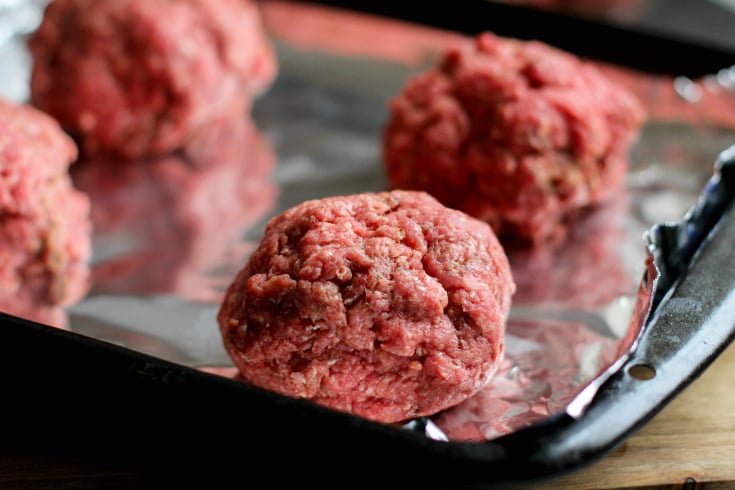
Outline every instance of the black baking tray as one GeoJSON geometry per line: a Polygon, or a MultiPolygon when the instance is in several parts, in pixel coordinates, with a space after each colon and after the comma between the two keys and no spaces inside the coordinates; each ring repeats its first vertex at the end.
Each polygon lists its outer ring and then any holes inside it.
{"type": "MultiPolygon", "coordinates": [[[[627,353],[592,383],[570,410],[484,443],[445,442],[426,437],[417,426],[412,430],[373,422],[268,392],[245,384],[90,337],[0,313],[0,363],[3,425],[0,442],[4,448],[25,448],[53,453],[79,454],[92,460],[133,461],[149,475],[152,486],[199,482],[248,485],[265,480],[267,488],[290,484],[296,487],[345,488],[375,487],[492,488],[546,479],[579,469],[603,457],[649,420],[708,367],[731,342],[735,333],[735,257],[730,248],[735,239],[735,218],[731,209],[735,183],[735,151],[725,148],[715,164],[715,173],[696,204],[680,222],[657,225],[648,232],[651,264],[640,284],[653,294],[645,325],[627,353]],[[635,372],[656,374],[648,380],[635,372]]],[[[451,12],[435,7],[407,5],[399,2],[331,1],[318,3],[469,34],[490,30],[502,35],[540,39],[582,55],[658,74],[698,77],[735,64],[735,54],[726,49],[582,18],[479,0],[452,2],[451,12]]]]}

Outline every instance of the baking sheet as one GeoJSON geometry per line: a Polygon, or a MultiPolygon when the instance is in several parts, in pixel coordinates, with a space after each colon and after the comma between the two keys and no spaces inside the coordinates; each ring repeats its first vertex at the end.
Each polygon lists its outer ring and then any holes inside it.
{"type": "MultiPolygon", "coordinates": [[[[254,104],[251,126],[223,129],[223,134],[242,134],[242,138],[214,138],[218,143],[234,145],[216,153],[228,156],[206,171],[172,160],[140,164],[93,199],[93,206],[121,219],[96,228],[93,240],[93,287],[88,297],[68,311],[70,330],[224,376],[236,376],[221,345],[215,317],[222,292],[255,245],[269,217],[306,199],[386,189],[381,167],[380,140],[390,98],[400,90],[407,78],[431,65],[444,45],[458,40],[458,35],[357,15],[278,2],[266,2],[265,15],[279,59],[280,73],[272,88],[254,104]],[[175,193],[155,183],[155,175],[178,174],[186,193],[175,193]],[[124,204],[133,192],[140,210],[124,204]]],[[[679,220],[694,203],[712,173],[715,157],[735,140],[735,133],[726,125],[731,114],[720,107],[717,113],[687,98],[679,80],[616,72],[640,94],[665,83],[675,102],[660,95],[646,100],[653,116],[631,154],[632,166],[625,195],[589,217],[562,248],[511,254],[514,274],[519,286],[508,325],[505,361],[492,383],[477,396],[433,418],[435,438],[466,441],[489,440],[560,412],[585,384],[621,354],[646,261],[645,231],[654,223],[679,220]]],[[[17,100],[26,99],[29,60],[23,46],[23,34],[30,30],[43,2],[6,2],[2,15],[25,13],[16,33],[2,44],[3,94],[17,100]]],[[[104,176],[80,167],[74,171],[77,182],[93,190],[104,176]]]]}

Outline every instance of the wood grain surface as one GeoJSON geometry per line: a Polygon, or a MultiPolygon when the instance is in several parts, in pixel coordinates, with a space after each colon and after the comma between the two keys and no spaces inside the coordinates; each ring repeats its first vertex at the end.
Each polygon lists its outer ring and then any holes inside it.
{"type": "Polygon", "coordinates": [[[704,373],[675,398],[647,424],[604,459],[567,476],[520,488],[537,490],[564,489],[620,489],[624,488],[647,489],[722,489],[735,488],[735,391],[732,386],[735,375],[735,347],[730,345],[704,373]]]}

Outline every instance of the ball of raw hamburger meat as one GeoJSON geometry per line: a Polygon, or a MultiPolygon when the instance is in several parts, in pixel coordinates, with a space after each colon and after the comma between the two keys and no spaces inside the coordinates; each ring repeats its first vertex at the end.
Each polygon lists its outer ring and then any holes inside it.
{"type": "Polygon", "coordinates": [[[557,239],[582,211],[605,201],[620,191],[628,171],[630,147],[637,140],[645,117],[643,106],[631,93],[609,81],[595,65],[538,41],[522,41],[484,33],[469,43],[447,50],[437,66],[409,80],[402,91],[391,101],[388,121],[384,130],[384,163],[389,185],[393,188],[425,190],[447,205],[490,223],[504,246],[537,244],[557,239]]]}
{"type": "Polygon", "coordinates": [[[47,5],[41,25],[28,41],[33,61],[30,86],[32,103],[57,119],[65,130],[75,137],[83,154],[107,153],[131,158],[149,154],[161,154],[177,148],[196,130],[214,118],[230,114],[247,114],[254,97],[266,89],[277,74],[277,62],[263,27],[258,6],[252,0],[53,0],[47,5]]]}
{"type": "Polygon", "coordinates": [[[87,263],[91,253],[91,233],[90,204],[86,194],[74,189],[67,168],[77,157],[77,147],[52,118],[32,107],[0,99],[0,311],[37,321],[55,324],[66,321],[60,309],[77,301],[87,292],[89,271],[87,263]]]}
{"type": "Polygon", "coordinates": [[[456,210],[449,209],[424,192],[397,191],[340,196],[306,201],[269,220],[261,242],[227,290],[218,315],[223,342],[243,378],[260,387],[381,422],[392,423],[435,413],[471,397],[490,380],[504,352],[505,325],[515,287],[506,255],[489,225],[456,210]]]}

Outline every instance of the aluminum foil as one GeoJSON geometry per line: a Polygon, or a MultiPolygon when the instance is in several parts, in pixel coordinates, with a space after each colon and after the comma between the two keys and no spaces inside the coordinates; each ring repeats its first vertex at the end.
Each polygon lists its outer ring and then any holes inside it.
{"type": "MultiPolygon", "coordinates": [[[[197,169],[174,159],[143,163],[95,194],[105,177],[92,169],[74,168],[75,183],[89,190],[98,217],[93,238],[93,287],[87,298],[66,311],[71,330],[178,363],[236,378],[236,371],[221,344],[215,317],[224,288],[247,259],[270,217],[306,199],[386,189],[379,148],[389,102],[409,77],[429,66],[455,34],[308,6],[295,7],[283,2],[268,2],[263,13],[279,57],[280,70],[276,82],[256,103],[242,139],[216,139],[224,156],[213,169],[197,169]],[[157,183],[156,176],[178,174],[185,193],[157,183]]],[[[431,438],[470,441],[490,440],[562,411],[584,410],[585,398],[593,395],[595,383],[626,356],[644,322],[654,294],[651,257],[660,254],[660,242],[650,241],[651,231],[689,215],[716,170],[712,162],[735,141],[729,122],[735,119],[735,111],[706,99],[690,100],[681,93],[682,79],[648,76],[605,65],[608,71],[643,97],[652,116],[632,154],[626,190],[617,200],[591,214],[564,245],[553,249],[511,252],[510,258],[518,288],[507,329],[505,358],[491,385],[469,400],[437,415],[420,427],[431,438]]],[[[40,18],[43,2],[6,1],[0,3],[0,73],[2,95],[20,102],[27,101],[30,59],[23,43],[40,18]]]]}

